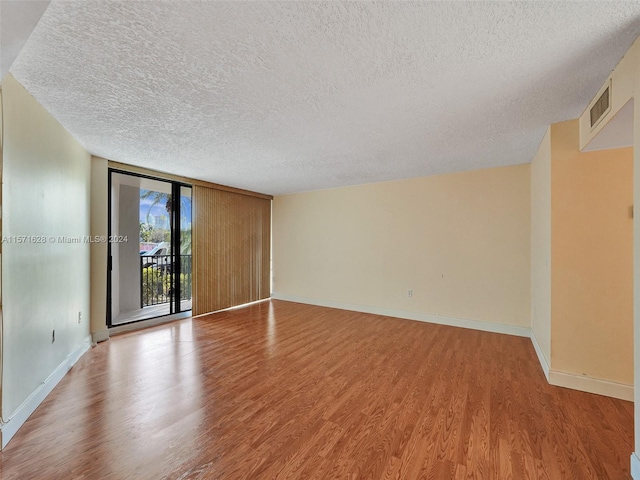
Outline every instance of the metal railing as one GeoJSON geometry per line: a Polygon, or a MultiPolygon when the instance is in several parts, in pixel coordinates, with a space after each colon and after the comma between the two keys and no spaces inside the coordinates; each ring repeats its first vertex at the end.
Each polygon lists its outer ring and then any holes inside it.
{"type": "MultiPolygon", "coordinates": [[[[141,279],[140,283],[141,293],[141,307],[156,305],[171,302],[174,298],[174,280],[173,265],[171,255],[154,255],[152,256],[140,255],[140,265],[141,279]]],[[[180,294],[181,300],[187,300],[191,299],[192,285],[192,255],[180,255],[181,270],[179,282],[180,282],[180,294]]]]}

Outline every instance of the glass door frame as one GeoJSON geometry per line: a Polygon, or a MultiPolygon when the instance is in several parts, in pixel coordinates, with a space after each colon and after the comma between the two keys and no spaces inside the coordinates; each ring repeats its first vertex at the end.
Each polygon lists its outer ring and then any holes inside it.
{"type": "Polygon", "coordinates": [[[144,319],[120,323],[115,326],[112,322],[112,249],[111,242],[107,242],[107,298],[106,321],[108,328],[119,326],[181,313],[181,283],[180,278],[182,271],[180,247],[181,239],[181,188],[186,187],[192,189],[193,185],[183,182],[115,168],[108,168],[108,238],[112,238],[112,174],[118,174],[125,175],[167,183],[171,185],[171,211],[170,220],[171,242],[171,270],[173,274],[172,286],[173,297],[170,301],[170,313],[144,319]]]}

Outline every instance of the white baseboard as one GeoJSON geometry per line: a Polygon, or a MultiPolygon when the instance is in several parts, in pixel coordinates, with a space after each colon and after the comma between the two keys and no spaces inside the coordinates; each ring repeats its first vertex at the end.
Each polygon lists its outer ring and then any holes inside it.
{"type": "Polygon", "coordinates": [[[0,425],[0,441],[1,449],[3,449],[19,429],[53,389],[80,358],[84,353],[88,351],[91,345],[91,336],[87,336],[79,347],[65,358],[60,364],[36,389],[20,406],[12,416],[5,422],[0,425]]]}
{"type": "Polygon", "coordinates": [[[634,389],[633,385],[623,384],[570,373],[549,370],[549,383],[553,385],[606,396],[634,402],[634,389]]]}
{"type": "Polygon", "coordinates": [[[623,384],[576,374],[552,370],[532,330],[531,335],[531,339],[543,371],[549,384],[562,387],[611,397],[629,401],[634,401],[634,389],[633,385],[623,384]]]}
{"type": "Polygon", "coordinates": [[[93,333],[92,336],[92,340],[93,344],[96,344],[105,341],[109,339],[109,331],[110,330],[107,329],[99,331],[93,333]]]}
{"type": "Polygon", "coordinates": [[[634,480],[640,480],[640,458],[639,458],[637,453],[635,452],[634,451],[631,455],[631,475],[633,479],[634,480]]]}
{"type": "Polygon", "coordinates": [[[533,345],[544,374],[549,383],[550,368],[549,364],[538,342],[533,330],[531,330],[531,340],[533,345]]]}
{"type": "Polygon", "coordinates": [[[361,305],[314,299],[278,293],[272,293],[271,299],[280,300],[293,302],[360,312],[393,317],[424,322],[477,330],[523,337],[530,337],[530,328],[475,320],[455,318],[429,314],[392,309],[381,307],[361,305]]]}

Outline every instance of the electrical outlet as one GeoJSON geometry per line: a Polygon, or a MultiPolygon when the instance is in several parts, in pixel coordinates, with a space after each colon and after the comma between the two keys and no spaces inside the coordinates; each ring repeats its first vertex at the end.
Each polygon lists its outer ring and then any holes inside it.
{"type": "Polygon", "coordinates": [[[78,323],[79,325],[82,321],[82,312],[80,311],[78,311],[78,323]]]}
{"type": "Polygon", "coordinates": [[[52,332],[52,343],[55,343],[55,328],[52,332]]]}
{"type": "Polygon", "coordinates": [[[411,289],[409,289],[407,295],[408,297],[412,297],[413,295],[413,290],[411,289]]]}

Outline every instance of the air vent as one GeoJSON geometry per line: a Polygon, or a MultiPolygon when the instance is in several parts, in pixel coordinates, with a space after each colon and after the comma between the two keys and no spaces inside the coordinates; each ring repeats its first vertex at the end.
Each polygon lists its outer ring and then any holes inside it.
{"type": "Polygon", "coordinates": [[[610,97],[611,87],[609,84],[593,105],[590,110],[590,120],[591,128],[595,127],[604,116],[609,112],[610,108],[610,97]]]}

